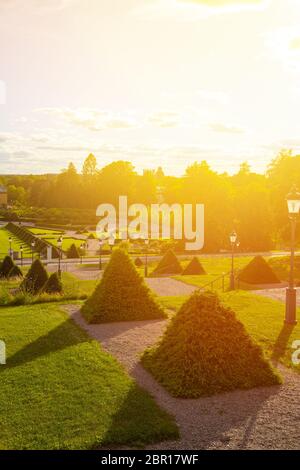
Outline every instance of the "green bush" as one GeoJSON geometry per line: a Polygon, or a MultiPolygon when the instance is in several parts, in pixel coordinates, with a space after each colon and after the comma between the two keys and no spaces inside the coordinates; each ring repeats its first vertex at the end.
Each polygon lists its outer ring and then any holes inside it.
{"type": "Polygon", "coordinates": [[[23,274],[20,268],[15,264],[14,265],[11,270],[10,269],[9,276],[7,277],[11,278],[18,277],[22,277],[23,275],[23,274]]]}
{"type": "Polygon", "coordinates": [[[82,312],[84,316],[89,323],[98,323],[128,321],[156,319],[165,317],[165,314],[161,307],[157,304],[150,290],[136,269],[127,252],[122,249],[115,249],[105,270],[102,278],[91,297],[88,299],[82,308],[82,312]]]}
{"type": "Polygon", "coordinates": [[[48,279],[48,274],[40,260],[36,259],[31,266],[24,279],[21,285],[21,289],[32,294],[36,294],[41,291],[44,287],[48,279]]]}
{"type": "Polygon", "coordinates": [[[6,278],[8,277],[10,272],[14,266],[14,263],[11,257],[10,256],[6,256],[1,264],[0,271],[0,277],[6,278]]]}
{"type": "Polygon", "coordinates": [[[92,239],[91,240],[95,239],[95,236],[92,232],[88,235],[88,239],[92,239]]]}
{"type": "Polygon", "coordinates": [[[51,274],[46,283],[44,286],[43,291],[44,292],[49,293],[47,294],[60,293],[60,295],[63,291],[63,286],[61,281],[57,273],[56,272],[51,274]]]}
{"type": "Polygon", "coordinates": [[[168,275],[179,274],[182,272],[182,268],[178,259],[172,250],[168,250],[160,261],[158,265],[154,270],[151,275],[154,276],[163,276],[168,275]]]}
{"type": "Polygon", "coordinates": [[[182,274],[183,275],[205,275],[206,273],[202,265],[197,257],[193,257],[192,259],[183,271],[182,274]]]}
{"type": "Polygon", "coordinates": [[[23,275],[21,270],[20,269],[14,262],[10,256],[6,256],[1,264],[0,269],[0,278],[7,278],[5,279],[16,277],[20,277],[23,275]]]}
{"type": "Polygon", "coordinates": [[[264,258],[260,256],[256,256],[238,275],[238,279],[243,282],[251,284],[267,284],[280,283],[279,279],[267,262],[264,258]]]}
{"type": "Polygon", "coordinates": [[[80,256],[79,251],[76,245],[73,242],[67,251],[67,258],[70,259],[78,259],[80,256]]]}
{"type": "Polygon", "coordinates": [[[243,325],[236,317],[232,310],[223,306],[215,293],[209,292],[202,293],[196,292],[184,303],[177,314],[171,321],[158,345],[146,351],[142,359],[143,364],[154,376],[175,397],[195,398],[236,389],[247,389],[259,386],[275,385],[281,383],[281,378],[264,357],[261,347],[253,342],[243,325]]]}

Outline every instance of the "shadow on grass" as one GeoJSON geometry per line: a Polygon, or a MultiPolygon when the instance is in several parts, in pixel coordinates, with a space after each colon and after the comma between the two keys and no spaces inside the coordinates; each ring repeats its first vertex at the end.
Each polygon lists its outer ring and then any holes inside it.
{"type": "Polygon", "coordinates": [[[50,331],[45,335],[40,337],[34,341],[28,344],[18,351],[12,356],[7,358],[7,363],[2,369],[15,367],[33,361],[38,358],[60,350],[62,350],[68,347],[85,342],[92,341],[87,337],[84,336],[80,330],[75,327],[74,326],[73,320],[69,319],[50,331]]]}
{"type": "Polygon", "coordinates": [[[110,425],[102,441],[102,446],[112,445],[117,448],[124,446],[141,448],[147,444],[156,443],[167,440],[174,439],[178,439],[179,435],[178,428],[172,416],[158,406],[150,395],[136,384],[132,384],[126,397],[113,417],[110,425]]]}
{"type": "Polygon", "coordinates": [[[294,328],[294,325],[292,325],[284,324],[274,345],[274,346],[271,358],[272,361],[277,362],[284,356],[289,340],[294,328]]]}
{"type": "MultiPolygon", "coordinates": [[[[256,424],[260,411],[271,398],[279,393],[281,386],[259,387],[248,390],[238,390],[196,399],[174,398],[141,365],[137,364],[132,372],[133,377],[141,381],[150,395],[173,417],[179,428],[180,436],[180,442],[165,443],[163,449],[209,449],[212,445],[218,448],[226,448],[230,442],[232,433],[239,427],[239,436],[234,437],[236,449],[246,449],[251,447],[251,443],[256,424]]],[[[116,439],[121,437],[120,442],[133,448],[139,447],[147,442],[151,444],[156,442],[173,441],[179,439],[177,434],[168,423],[164,423],[143,403],[139,403],[133,388],[113,418],[104,440],[104,445],[113,443],[116,439]],[[135,428],[130,410],[133,400],[135,404],[135,428]],[[126,438],[126,432],[131,440],[122,442],[126,438]]],[[[264,435],[260,446],[264,444],[264,435]]]]}

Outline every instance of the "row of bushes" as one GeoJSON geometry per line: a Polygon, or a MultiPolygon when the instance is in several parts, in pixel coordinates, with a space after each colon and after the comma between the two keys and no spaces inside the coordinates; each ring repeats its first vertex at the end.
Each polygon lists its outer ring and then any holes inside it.
{"type": "Polygon", "coordinates": [[[160,261],[157,266],[152,273],[152,276],[162,276],[178,274],[187,275],[202,275],[206,274],[205,270],[200,262],[197,257],[192,258],[192,259],[185,269],[183,269],[176,255],[172,250],[168,250],[160,261]]]}
{"type": "MultiPolygon", "coordinates": [[[[26,244],[30,246],[32,242],[35,242],[35,251],[43,255],[46,255],[47,248],[49,244],[44,240],[39,238],[32,233],[23,226],[19,225],[9,222],[6,227],[9,231],[21,240],[26,244]]],[[[52,246],[52,258],[59,258],[59,252],[56,247],[52,246]]]]}

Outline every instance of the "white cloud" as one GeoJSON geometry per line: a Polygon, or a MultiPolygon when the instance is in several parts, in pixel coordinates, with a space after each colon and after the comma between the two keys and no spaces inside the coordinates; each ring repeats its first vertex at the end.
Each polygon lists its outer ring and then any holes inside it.
{"type": "Polygon", "coordinates": [[[156,127],[167,128],[176,127],[179,123],[179,114],[175,112],[171,111],[159,111],[149,116],[148,120],[150,124],[156,126],[156,127]]]}
{"type": "Polygon", "coordinates": [[[216,123],[211,123],[209,124],[209,128],[213,131],[218,133],[237,134],[241,134],[245,133],[245,129],[244,129],[241,127],[234,125],[224,124],[226,123],[214,122],[216,123]]]}
{"type": "Polygon", "coordinates": [[[102,131],[106,129],[126,129],[139,126],[131,116],[126,114],[114,113],[103,110],[87,108],[82,108],[73,110],[66,108],[40,108],[35,110],[35,112],[57,116],[61,118],[71,125],[75,125],[93,131],[102,131]]]}

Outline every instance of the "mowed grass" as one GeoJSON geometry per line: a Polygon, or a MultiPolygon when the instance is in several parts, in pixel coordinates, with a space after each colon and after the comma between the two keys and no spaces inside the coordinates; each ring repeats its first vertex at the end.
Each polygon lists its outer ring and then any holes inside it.
{"type": "MultiPolygon", "coordinates": [[[[97,280],[80,280],[72,274],[64,271],[62,274],[63,294],[52,294],[40,293],[36,295],[32,295],[23,291],[17,291],[22,281],[22,279],[15,278],[10,280],[0,279],[0,306],[5,306],[28,305],[42,303],[79,300],[83,300],[91,295],[99,281],[97,280]]],[[[28,266],[22,267],[24,277],[29,268],[28,266]]]]}
{"type": "MultiPolygon", "coordinates": [[[[78,249],[82,243],[83,244],[86,240],[85,239],[81,239],[70,237],[63,237],[62,248],[65,251],[67,251],[73,243],[78,249]]],[[[44,240],[50,243],[55,246],[57,246],[58,240],[59,237],[45,237],[44,240]]]]}
{"type": "Polygon", "coordinates": [[[40,305],[4,308],[0,308],[0,338],[5,341],[7,350],[7,364],[0,366],[1,383],[0,392],[0,449],[89,449],[107,445],[141,445],[178,436],[178,430],[172,418],[158,407],[152,398],[133,381],[113,357],[102,351],[98,343],[87,336],[57,304],[40,305]]]}
{"type": "Polygon", "coordinates": [[[5,228],[0,228],[0,249],[1,259],[2,259],[7,255],[9,254],[10,246],[9,239],[11,236],[12,240],[12,251],[16,251],[19,252],[20,250],[20,246],[23,246],[23,256],[26,257],[30,255],[31,255],[31,247],[25,243],[5,228]]]}
{"type": "Polygon", "coordinates": [[[49,236],[55,236],[59,237],[59,236],[64,234],[64,231],[62,230],[49,229],[38,227],[26,227],[30,232],[42,238],[42,237],[49,236]]]}
{"type": "MultiPolygon", "coordinates": [[[[300,372],[300,366],[292,364],[292,355],[295,350],[292,347],[293,342],[300,339],[300,322],[296,326],[284,325],[284,312],[285,308],[284,303],[259,295],[255,295],[248,291],[232,291],[220,295],[221,299],[225,304],[233,309],[238,319],[242,322],[253,339],[261,345],[267,357],[275,362],[279,362],[286,366],[294,369],[295,371],[300,372]]],[[[163,306],[171,311],[176,312],[188,297],[183,296],[175,297],[157,297],[163,306]]],[[[297,311],[298,319],[300,320],[300,307],[297,311]]]]}
{"type": "MultiPolygon", "coordinates": [[[[229,273],[231,269],[231,257],[214,257],[206,258],[199,256],[198,258],[206,272],[206,275],[185,275],[187,276],[178,275],[174,276],[174,278],[183,282],[200,287],[206,286],[213,281],[215,281],[213,288],[217,290],[219,289],[222,290],[223,286],[221,278],[223,274],[229,273]]],[[[244,267],[250,262],[253,257],[244,256],[246,257],[235,257],[234,262],[234,267],[236,272],[240,270],[244,267]]],[[[228,288],[229,282],[229,277],[228,275],[225,277],[224,288],[228,288]]],[[[190,260],[180,260],[182,267],[185,268],[190,260]]]]}

